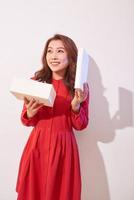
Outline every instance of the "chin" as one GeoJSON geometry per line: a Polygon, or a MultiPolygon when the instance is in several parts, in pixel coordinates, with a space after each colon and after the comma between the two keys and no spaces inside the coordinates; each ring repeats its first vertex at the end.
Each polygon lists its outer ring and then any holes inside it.
{"type": "Polygon", "coordinates": [[[59,72],[60,70],[55,69],[51,69],[52,72],[59,72]]]}

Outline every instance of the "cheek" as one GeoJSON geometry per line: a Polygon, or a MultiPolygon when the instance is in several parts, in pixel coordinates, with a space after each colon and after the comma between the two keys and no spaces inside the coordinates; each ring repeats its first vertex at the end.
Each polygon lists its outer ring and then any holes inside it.
{"type": "Polygon", "coordinates": [[[68,65],[69,63],[68,58],[64,58],[63,60],[64,64],[68,65]]]}
{"type": "Polygon", "coordinates": [[[46,60],[48,64],[49,58],[49,56],[46,56],[46,60]]]}

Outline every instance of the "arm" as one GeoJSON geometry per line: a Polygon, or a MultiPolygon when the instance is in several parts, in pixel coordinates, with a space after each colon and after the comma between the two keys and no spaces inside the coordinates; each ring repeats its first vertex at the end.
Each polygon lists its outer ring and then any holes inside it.
{"type": "Polygon", "coordinates": [[[33,99],[29,101],[25,98],[24,100],[25,102],[23,106],[23,109],[21,115],[21,119],[22,123],[26,126],[35,126],[39,120],[39,110],[42,106],[42,105],[38,103],[38,102],[33,99]]]}
{"type": "Polygon", "coordinates": [[[21,123],[22,121],[23,125],[28,126],[35,126],[37,124],[38,120],[38,113],[32,117],[30,118],[28,118],[27,113],[27,109],[24,103],[23,109],[21,115],[21,123]]]}
{"type": "Polygon", "coordinates": [[[77,130],[82,130],[87,127],[89,119],[88,116],[88,111],[89,99],[89,95],[88,95],[85,101],[83,101],[80,105],[79,111],[75,111],[71,110],[71,120],[73,128],[75,128],[77,130]]]}
{"type": "Polygon", "coordinates": [[[88,124],[88,113],[89,97],[89,88],[87,83],[85,83],[83,88],[84,88],[83,92],[81,89],[77,89],[75,90],[75,94],[73,99],[71,103],[71,119],[73,128],[77,129],[75,130],[81,130],[85,128],[88,124]]]}

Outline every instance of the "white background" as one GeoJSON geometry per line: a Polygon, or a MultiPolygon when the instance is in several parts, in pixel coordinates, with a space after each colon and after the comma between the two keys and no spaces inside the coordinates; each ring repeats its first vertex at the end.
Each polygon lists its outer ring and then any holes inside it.
{"type": "Polygon", "coordinates": [[[85,47],[90,55],[90,67],[89,80],[91,97],[90,110],[90,124],[86,130],[76,134],[80,153],[83,185],[82,194],[82,200],[134,200],[134,158],[133,154],[134,148],[134,129],[133,125],[134,103],[133,99],[134,85],[133,77],[134,71],[134,0],[103,0],[99,1],[83,0],[37,0],[24,0],[19,1],[15,0],[10,1],[4,0],[0,2],[0,98],[0,171],[0,200],[16,200],[15,187],[20,157],[25,144],[29,135],[31,128],[24,127],[20,121],[20,115],[22,107],[22,103],[9,93],[9,89],[11,81],[14,75],[30,78],[41,65],[41,56],[46,40],[55,33],[59,33],[67,35],[73,39],[78,46],[85,47]]]}

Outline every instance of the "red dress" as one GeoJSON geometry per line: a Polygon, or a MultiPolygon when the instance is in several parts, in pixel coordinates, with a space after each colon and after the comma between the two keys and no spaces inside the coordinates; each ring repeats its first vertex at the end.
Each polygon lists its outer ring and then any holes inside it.
{"type": "Polygon", "coordinates": [[[26,115],[26,109],[25,105],[24,105],[21,117],[23,124],[27,126],[34,126],[23,152],[20,164],[16,189],[18,193],[18,200],[81,200],[81,180],[79,158],[78,150],[75,137],[73,132],[73,128],[77,130],[82,130],[87,126],[88,122],[88,97],[82,104],[79,113],[76,113],[71,110],[71,102],[72,98],[62,80],[53,80],[52,83],[56,91],[56,97],[53,108],[49,107],[43,106],[33,118],[28,119],[26,115]]]}

